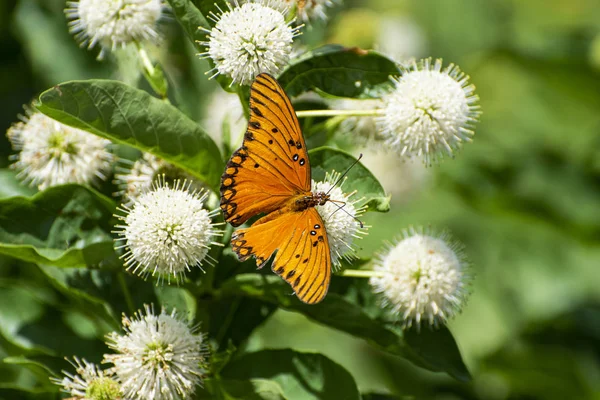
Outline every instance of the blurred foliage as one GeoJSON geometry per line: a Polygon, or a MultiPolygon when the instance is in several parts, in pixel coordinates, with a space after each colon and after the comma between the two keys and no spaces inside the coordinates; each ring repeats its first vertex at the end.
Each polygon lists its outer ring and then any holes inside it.
{"type": "MultiPolygon", "coordinates": [[[[347,398],[385,399],[409,397],[443,399],[600,399],[600,122],[600,6],[596,0],[396,0],[348,0],[334,8],[329,23],[317,22],[299,38],[310,47],[332,42],[365,48],[403,49],[405,38],[384,29],[383,18],[410,21],[423,32],[424,54],[457,64],[472,77],[484,112],[473,141],[454,158],[426,170],[427,179],[403,199],[392,198],[390,213],[365,215],[365,222],[373,227],[361,243],[361,255],[369,255],[400,234],[402,227],[422,225],[449,229],[465,246],[475,277],[469,304],[449,325],[473,379],[463,383],[442,373],[430,372],[341,330],[334,330],[309,314],[276,309],[275,303],[260,292],[242,304],[234,298],[205,299],[186,288],[158,288],[136,285],[137,278],[119,274],[110,263],[103,270],[78,267],[88,246],[103,246],[107,239],[86,231],[87,239],[72,255],[74,268],[57,268],[52,262],[66,250],[63,236],[22,238],[20,248],[1,252],[15,257],[17,252],[32,254],[21,261],[0,255],[0,380],[0,399],[59,397],[45,376],[68,367],[61,357],[76,354],[98,363],[105,351],[103,335],[118,328],[120,313],[127,312],[120,285],[136,288],[132,302],[137,306],[158,301],[185,311],[202,322],[223,351],[231,345],[249,352],[224,368],[222,376],[228,385],[208,381],[205,388],[207,398],[228,386],[230,395],[251,398],[250,393],[263,392],[282,399],[284,390],[294,390],[298,398],[336,398],[325,383],[315,395],[306,387],[286,388],[292,375],[320,370],[344,388],[347,398]],[[250,370],[247,365],[257,361],[288,366],[278,375],[268,368],[250,370]],[[33,254],[27,246],[42,243],[51,253],[33,254]],[[247,329],[233,332],[226,324],[236,318],[247,329]]],[[[74,79],[111,78],[151,91],[127,54],[97,62],[97,52],[79,48],[67,29],[63,0],[6,0],[0,3],[0,121],[4,131],[16,120],[24,105],[52,86],[74,79]]],[[[207,78],[208,63],[194,55],[198,51],[172,16],[160,27],[169,39],[150,53],[163,64],[171,101],[191,119],[203,124],[208,117],[206,110],[220,84],[207,78]]],[[[12,172],[3,169],[0,173],[0,208],[9,207],[15,196],[30,196],[36,191],[17,185],[12,172]]],[[[98,215],[106,213],[110,203],[92,190],[71,194],[86,197],[98,215]]],[[[253,265],[230,262],[214,273],[216,281],[226,284],[224,271],[254,272],[253,265]]],[[[9,165],[10,145],[4,136],[0,140],[0,166],[9,165]]],[[[338,301],[352,305],[351,287],[338,301]]],[[[50,201],[62,209],[71,197],[50,201]]],[[[54,233],[60,233],[61,220],[56,220],[54,233]]],[[[346,315],[336,315],[341,326],[346,315]]]]}

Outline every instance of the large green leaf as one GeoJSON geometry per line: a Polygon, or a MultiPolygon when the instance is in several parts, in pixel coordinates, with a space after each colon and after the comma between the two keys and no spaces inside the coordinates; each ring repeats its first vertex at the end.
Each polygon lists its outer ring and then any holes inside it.
{"type": "Polygon", "coordinates": [[[13,197],[0,200],[0,253],[34,263],[43,263],[65,267],[96,265],[114,256],[113,241],[109,233],[110,229],[109,221],[115,209],[114,202],[91,189],[74,184],[50,188],[31,197],[13,197]]]}
{"type": "Polygon", "coordinates": [[[301,313],[318,322],[328,326],[345,332],[365,340],[374,346],[390,354],[403,357],[422,367],[435,371],[446,372],[457,379],[464,381],[470,380],[470,375],[463,362],[460,353],[452,336],[448,329],[443,327],[438,330],[418,333],[410,332],[405,337],[402,331],[396,327],[388,324],[365,313],[360,306],[352,303],[336,293],[329,293],[323,302],[313,305],[308,305],[301,302],[294,296],[290,296],[289,286],[277,276],[254,274],[241,274],[234,277],[224,284],[221,289],[224,295],[241,295],[260,299],[277,304],[287,309],[301,313]]]}
{"type": "Polygon", "coordinates": [[[286,349],[282,350],[267,350],[246,354],[230,362],[222,371],[222,375],[227,378],[240,379],[271,379],[281,386],[286,397],[293,399],[360,399],[360,394],[352,376],[343,367],[320,354],[306,353],[286,349]]]}
{"type": "Polygon", "coordinates": [[[357,191],[355,199],[364,198],[363,204],[367,205],[369,210],[374,211],[385,212],[389,210],[390,196],[386,195],[384,189],[372,173],[365,167],[360,162],[353,166],[351,165],[357,160],[349,154],[333,148],[323,147],[309,151],[313,179],[318,181],[325,179],[325,173],[335,170],[336,172],[343,173],[348,170],[346,181],[343,186],[344,192],[357,191]],[[352,166],[351,170],[347,169],[352,166]]]}
{"type": "Polygon", "coordinates": [[[90,80],[86,81],[73,81],[60,84],[42,93],[37,107],[45,114],[65,124],[88,131],[116,142],[130,145],[144,151],[150,152],[189,172],[216,189],[224,166],[218,148],[212,139],[194,122],[173,106],[144,92],[117,81],[105,80],[90,80]]]}
{"type": "Polygon", "coordinates": [[[305,92],[315,90],[333,96],[357,98],[369,98],[378,97],[392,85],[389,77],[400,73],[398,67],[395,62],[374,51],[369,51],[356,48],[347,48],[337,45],[328,45],[306,53],[296,62],[288,67],[278,78],[279,82],[289,96],[297,96],[305,92]]]}

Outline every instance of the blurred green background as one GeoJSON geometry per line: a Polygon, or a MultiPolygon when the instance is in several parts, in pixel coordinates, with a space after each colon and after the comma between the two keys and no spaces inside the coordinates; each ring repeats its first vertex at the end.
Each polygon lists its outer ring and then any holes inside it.
{"type": "MultiPolygon", "coordinates": [[[[359,243],[362,255],[370,255],[411,225],[447,229],[464,244],[475,276],[469,301],[463,312],[449,324],[473,376],[473,382],[458,383],[444,374],[430,373],[400,360],[379,354],[362,341],[315,324],[296,314],[279,311],[251,337],[249,348],[277,347],[321,351],[353,373],[363,393],[373,393],[373,399],[389,396],[444,399],[600,399],[600,3],[596,0],[349,0],[331,10],[329,23],[315,23],[300,39],[310,47],[329,42],[380,50],[402,62],[410,57],[438,57],[461,66],[476,86],[483,112],[473,143],[466,145],[456,158],[426,169],[416,165],[399,163],[391,156],[374,157],[367,163],[394,196],[391,213],[365,216],[371,233],[359,243]]],[[[23,106],[43,90],[65,80],[105,77],[143,86],[133,60],[125,54],[102,62],[95,61],[96,51],[81,50],[67,29],[63,0],[1,0],[0,7],[0,122],[3,132],[15,121],[23,106]]],[[[167,40],[152,53],[164,63],[178,107],[211,130],[208,106],[215,107],[217,84],[205,77],[206,63],[195,56],[195,51],[172,17],[166,19],[160,28],[167,40]]],[[[0,324],[10,324],[11,279],[29,279],[38,286],[39,276],[12,260],[1,259],[0,324]]],[[[0,166],[6,167],[11,149],[4,136],[0,140],[0,166]]],[[[36,298],[17,312],[36,313],[36,298]]],[[[2,175],[2,196],[8,195],[10,179],[2,175]]],[[[38,296],[52,296],[52,289],[43,289],[38,296]]]]}

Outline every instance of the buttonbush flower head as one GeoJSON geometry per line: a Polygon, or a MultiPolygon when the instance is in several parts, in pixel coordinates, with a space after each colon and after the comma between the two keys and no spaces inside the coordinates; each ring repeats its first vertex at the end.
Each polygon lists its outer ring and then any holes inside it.
{"type": "Polygon", "coordinates": [[[90,49],[98,44],[103,48],[99,56],[101,58],[105,50],[125,47],[129,43],[145,41],[157,41],[159,37],[156,27],[157,23],[161,16],[164,6],[161,0],[81,0],[67,2],[65,13],[69,21],[70,30],[82,44],[90,49]]]}
{"type": "Polygon", "coordinates": [[[351,199],[356,192],[344,193],[341,188],[346,180],[345,178],[337,187],[335,184],[340,179],[341,174],[334,171],[326,174],[324,181],[317,182],[312,180],[312,191],[329,193],[332,200],[324,204],[316,207],[324,223],[331,252],[331,262],[333,266],[339,268],[341,264],[342,259],[350,260],[356,257],[353,243],[355,239],[358,239],[367,234],[368,227],[362,226],[357,220],[364,212],[367,207],[356,205],[364,199],[351,199]]]}
{"type": "Polygon", "coordinates": [[[102,180],[106,179],[106,173],[110,168],[113,155],[108,151],[109,141],[84,131],[64,125],[38,112],[27,110],[27,116],[22,118],[22,121],[15,124],[7,131],[7,135],[13,147],[19,153],[12,158],[16,160],[12,167],[18,171],[18,178],[24,182],[41,190],[54,186],[71,183],[87,184],[98,178],[102,180]]]}
{"type": "Polygon", "coordinates": [[[76,373],[74,375],[68,372],[64,371],[65,377],[61,379],[50,378],[52,382],[62,387],[62,390],[70,395],[73,399],[84,400],[118,400],[122,399],[122,394],[119,383],[115,379],[113,369],[104,370],[100,369],[96,364],[88,363],[85,359],[79,360],[76,356],[73,361],[68,361],[75,367],[76,373]]]}
{"type": "Polygon", "coordinates": [[[293,38],[299,34],[299,28],[292,28],[281,12],[263,4],[251,2],[240,5],[236,2],[234,7],[228,3],[228,10],[218,15],[210,15],[216,24],[211,30],[204,30],[208,33],[206,42],[200,42],[206,46],[206,52],[199,56],[211,58],[215,65],[211,78],[219,74],[230,77],[233,83],[238,83],[244,85],[250,84],[259,73],[267,73],[275,75],[288,63],[292,49],[293,38]]]}
{"type": "Polygon", "coordinates": [[[145,306],[145,312],[139,311],[131,318],[123,316],[124,336],[112,331],[107,337],[108,346],[117,354],[105,354],[104,362],[113,363],[115,373],[121,385],[125,398],[164,400],[187,399],[194,393],[196,386],[202,384],[208,350],[204,336],[198,332],[198,326],[192,326],[174,310],[168,314],[164,308],[157,316],[151,306],[145,306]]]}
{"type": "Polygon", "coordinates": [[[444,153],[451,156],[465,141],[470,141],[474,133],[472,129],[480,114],[477,97],[474,93],[475,87],[468,83],[468,77],[452,64],[442,70],[442,61],[437,59],[433,65],[429,58],[413,64],[409,69],[405,69],[400,77],[394,80],[395,89],[384,97],[384,112],[379,121],[383,133],[387,138],[387,143],[403,156],[422,158],[427,165],[442,157],[444,153]]]}
{"type": "Polygon", "coordinates": [[[165,181],[172,185],[178,180],[188,182],[192,190],[200,191],[204,187],[193,176],[165,161],[149,153],[144,153],[142,157],[133,163],[129,169],[124,168],[120,168],[120,173],[115,174],[115,182],[121,190],[117,194],[123,195],[129,200],[128,204],[136,199],[142,194],[151,190],[154,183],[163,177],[165,181]]]}
{"type": "Polygon", "coordinates": [[[172,187],[162,178],[154,183],[153,189],[138,196],[131,207],[124,205],[119,209],[124,215],[116,215],[124,224],[115,226],[118,228],[117,249],[125,248],[126,252],[123,256],[126,268],[144,277],[157,275],[159,285],[166,278],[169,283],[172,276],[179,283],[186,273],[196,266],[200,267],[206,261],[213,262],[208,254],[211,244],[218,244],[213,240],[223,232],[210,220],[218,213],[218,209],[210,212],[203,208],[207,195],[206,191],[189,191],[190,184],[186,182],[176,181],[172,187]]]}
{"type": "Polygon", "coordinates": [[[373,269],[380,274],[369,279],[370,283],[376,292],[382,295],[384,303],[404,321],[405,326],[411,326],[414,322],[419,327],[422,321],[436,327],[459,312],[467,297],[470,278],[468,274],[466,261],[458,244],[450,243],[446,235],[434,236],[421,230],[410,229],[404,232],[404,237],[378,258],[373,269]]]}

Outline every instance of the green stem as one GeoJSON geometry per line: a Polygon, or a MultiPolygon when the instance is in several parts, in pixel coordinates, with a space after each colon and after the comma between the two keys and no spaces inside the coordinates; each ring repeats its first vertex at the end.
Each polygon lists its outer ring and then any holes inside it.
{"type": "Polygon", "coordinates": [[[361,110],[331,110],[326,109],[322,110],[312,110],[296,111],[297,118],[310,117],[323,117],[346,116],[378,116],[383,115],[385,111],[381,109],[361,110]]]}
{"type": "Polygon", "coordinates": [[[136,311],[131,295],[126,283],[125,279],[125,275],[123,271],[119,271],[118,273],[117,271],[117,278],[118,280],[124,295],[127,306],[131,315],[133,315],[136,311]]]}
{"type": "Polygon", "coordinates": [[[138,50],[138,54],[143,65],[148,74],[148,75],[153,76],[155,72],[154,66],[153,65],[147,53],[140,43],[136,41],[136,46],[138,50]]]}
{"type": "Polygon", "coordinates": [[[383,277],[387,275],[383,272],[370,270],[355,270],[347,269],[337,276],[339,276],[360,278],[383,277]]]}

